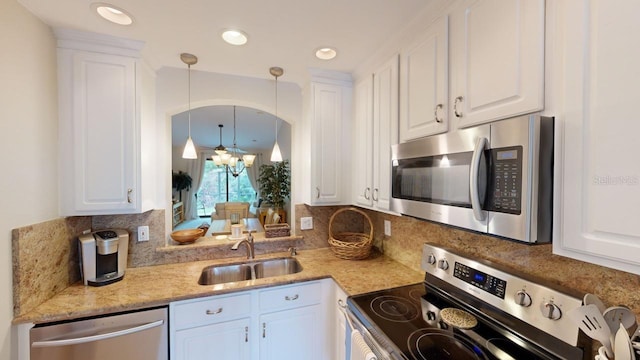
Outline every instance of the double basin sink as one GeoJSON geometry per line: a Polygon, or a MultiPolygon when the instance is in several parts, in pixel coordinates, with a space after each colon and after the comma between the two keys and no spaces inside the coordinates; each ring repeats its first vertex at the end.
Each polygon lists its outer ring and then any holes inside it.
{"type": "Polygon", "coordinates": [[[207,266],[203,269],[198,282],[201,285],[211,285],[232,282],[258,279],[297,273],[302,271],[302,267],[298,261],[294,258],[280,258],[276,259],[270,259],[253,261],[237,264],[207,266]]]}

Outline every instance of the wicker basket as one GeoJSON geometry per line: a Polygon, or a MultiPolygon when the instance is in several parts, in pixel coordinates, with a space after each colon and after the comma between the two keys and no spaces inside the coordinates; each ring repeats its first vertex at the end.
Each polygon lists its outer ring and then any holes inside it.
{"type": "Polygon", "coordinates": [[[370,254],[373,238],[373,225],[369,216],[362,211],[352,207],[348,208],[344,208],[337,211],[331,216],[329,223],[329,238],[328,240],[330,247],[336,256],[343,259],[352,260],[359,260],[367,258],[370,254]],[[332,227],[336,215],[346,211],[352,211],[360,214],[369,222],[370,234],[348,232],[336,233],[333,232],[332,227]]]}
{"type": "Polygon", "coordinates": [[[268,238],[282,237],[286,237],[290,236],[290,228],[288,224],[266,224],[265,226],[264,224],[265,233],[265,237],[268,238]]]}

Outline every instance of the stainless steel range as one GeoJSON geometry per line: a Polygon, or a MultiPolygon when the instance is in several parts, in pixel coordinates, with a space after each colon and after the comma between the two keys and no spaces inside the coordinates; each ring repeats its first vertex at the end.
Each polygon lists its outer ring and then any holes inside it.
{"type": "Polygon", "coordinates": [[[458,255],[447,249],[425,243],[422,258],[422,268],[426,271],[424,283],[390,289],[349,297],[347,303],[350,316],[355,326],[364,336],[365,340],[379,359],[454,359],[458,360],[475,359],[498,360],[511,359],[592,359],[592,343],[565,314],[572,309],[581,306],[583,296],[560,291],[549,284],[542,285],[523,275],[486,261],[474,260],[458,255]]]}

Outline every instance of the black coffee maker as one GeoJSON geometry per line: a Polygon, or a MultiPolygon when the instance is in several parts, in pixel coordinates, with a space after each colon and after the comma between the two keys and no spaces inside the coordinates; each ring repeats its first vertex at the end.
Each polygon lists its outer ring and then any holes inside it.
{"type": "Polygon", "coordinates": [[[113,283],[123,279],[127,262],[129,234],[126,230],[120,229],[109,229],[91,232],[80,236],[79,238],[80,268],[84,285],[95,286],[101,286],[113,283]]]}

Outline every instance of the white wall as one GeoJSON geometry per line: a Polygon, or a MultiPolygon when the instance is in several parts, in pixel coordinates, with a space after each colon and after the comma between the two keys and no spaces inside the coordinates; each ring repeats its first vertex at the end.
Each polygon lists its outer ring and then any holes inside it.
{"type": "Polygon", "coordinates": [[[57,218],[58,211],[57,166],[57,93],[55,40],[50,28],[37,19],[14,0],[1,0],[0,5],[0,46],[2,52],[0,59],[0,157],[2,173],[0,177],[0,197],[4,206],[0,218],[0,359],[16,359],[16,338],[11,335],[11,321],[13,317],[11,229],[57,218]]]}
{"type": "MultiPolygon", "coordinates": [[[[265,69],[265,78],[261,79],[198,71],[197,64],[192,67],[191,84],[191,107],[195,108],[213,105],[236,105],[249,107],[275,114],[275,95],[274,78],[269,75],[269,69],[265,69]]],[[[156,108],[158,139],[157,147],[158,151],[158,204],[164,204],[167,210],[165,214],[166,234],[171,232],[171,195],[171,165],[172,157],[171,134],[171,116],[184,111],[188,110],[186,91],[187,85],[186,66],[184,69],[174,68],[162,68],[157,72],[156,85],[156,108]]],[[[302,117],[302,93],[300,88],[297,84],[286,82],[286,68],[285,74],[278,79],[278,117],[293,126],[302,117]]],[[[291,148],[296,149],[295,139],[292,138],[291,148]]],[[[292,169],[297,165],[292,164],[292,169]]],[[[287,134],[278,134],[283,136],[287,134]]]]}

